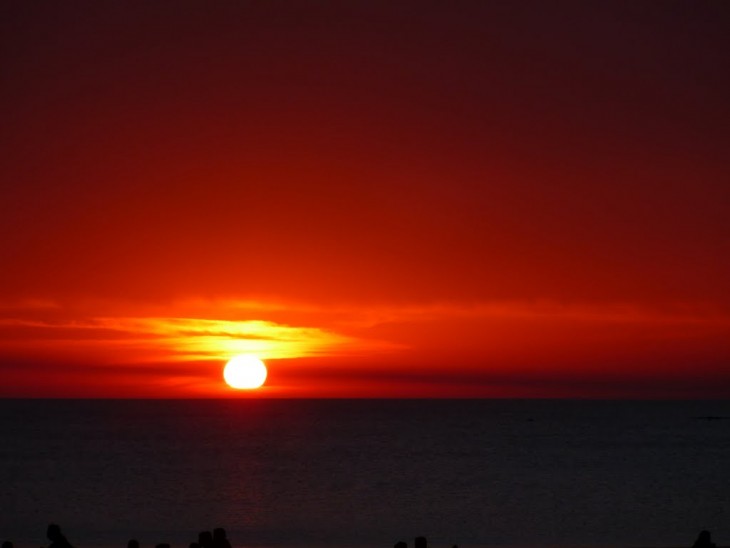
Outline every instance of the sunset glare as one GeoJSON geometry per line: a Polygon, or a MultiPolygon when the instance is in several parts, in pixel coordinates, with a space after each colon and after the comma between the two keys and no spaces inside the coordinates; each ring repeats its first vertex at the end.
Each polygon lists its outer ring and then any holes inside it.
{"type": "Polygon", "coordinates": [[[251,355],[239,355],[228,361],[224,368],[223,375],[226,382],[229,386],[235,389],[255,389],[261,387],[265,382],[267,375],[267,369],[264,363],[258,357],[251,355]]]}

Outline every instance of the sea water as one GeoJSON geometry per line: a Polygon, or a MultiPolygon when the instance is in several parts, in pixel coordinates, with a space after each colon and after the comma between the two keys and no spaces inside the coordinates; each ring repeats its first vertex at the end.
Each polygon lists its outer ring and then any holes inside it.
{"type": "Polygon", "coordinates": [[[71,542],[79,548],[126,546],[127,539],[138,538],[144,548],[165,541],[184,548],[203,530],[224,526],[234,547],[383,547],[424,534],[432,546],[689,546],[701,529],[710,529],[719,544],[730,544],[730,402],[502,400],[0,400],[0,536],[20,548],[44,546],[47,523],[58,522],[71,542]]]}

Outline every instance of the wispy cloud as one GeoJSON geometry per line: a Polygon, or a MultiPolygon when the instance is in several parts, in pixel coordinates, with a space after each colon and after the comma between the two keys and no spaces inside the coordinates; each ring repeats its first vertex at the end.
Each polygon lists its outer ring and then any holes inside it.
{"type": "Polygon", "coordinates": [[[254,320],[237,321],[188,318],[99,318],[94,323],[107,329],[129,334],[129,343],[151,350],[156,350],[173,360],[202,360],[228,358],[239,353],[254,353],[264,359],[275,359],[362,354],[390,348],[394,345],[376,341],[371,341],[343,335],[317,327],[282,325],[270,321],[254,320]],[[135,338],[138,334],[144,338],[135,338]]]}
{"type": "Polygon", "coordinates": [[[6,318],[0,319],[0,349],[22,351],[32,354],[42,351],[56,351],[57,355],[96,356],[101,352],[123,362],[166,362],[224,360],[241,353],[253,353],[264,359],[285,359],[322,356],[350,356],[375,353],[395,348],[395,344],[345,335],[318,327],[306,326],[294,326],[261,320],[224,320],[178,317],[96,317],[86,319],[44,320],[6,318]]]}

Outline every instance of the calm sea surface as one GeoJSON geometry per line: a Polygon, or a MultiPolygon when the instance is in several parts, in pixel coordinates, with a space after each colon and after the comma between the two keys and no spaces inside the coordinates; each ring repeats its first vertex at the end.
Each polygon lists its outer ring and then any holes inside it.
{"type": "Polygon", "coordinates": [[[162,541],[183,548],[202,530],[224,525],[235,548],[260,546],[383,547],[424,534],[433,546],[662,546],[690,545],[701,528],[710,529],[717,544],[730,545],[730,402],[620,402],[453,400],[325,400],[111,401],[75,400],[0,400],[0,540],[12,539],[18,548],[43,546],[46,524],[56,521],[77,548],[125,546],[128,539],[136,536],[145,548],[162,541]]]}

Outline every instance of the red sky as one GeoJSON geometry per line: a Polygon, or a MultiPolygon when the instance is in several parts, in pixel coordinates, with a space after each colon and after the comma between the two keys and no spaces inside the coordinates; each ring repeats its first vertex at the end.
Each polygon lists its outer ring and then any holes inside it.
{"type": "Polygon", "coordinates": [[[730,125],[730,5],[725,2],[289,2],[17,2],[0,3],[0,397],[221,397],[240,395],[226,388],[220,372],[226,359],[239,352],[256,352],[270,365],[267,386],[249,397],[730,397],[730,125]]]}

